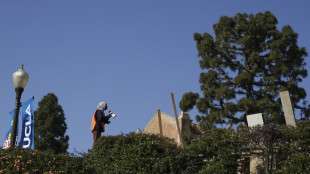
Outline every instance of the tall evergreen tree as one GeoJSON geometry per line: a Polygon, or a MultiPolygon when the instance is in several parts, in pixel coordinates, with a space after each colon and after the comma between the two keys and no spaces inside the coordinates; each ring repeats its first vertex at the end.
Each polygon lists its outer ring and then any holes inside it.
{"type": "Polygon", "coordinates": [[[58,99],[54,93],[48,93],[39,103],[39,107],[35,112],[34,123],[35,129],[34,133],[35,143],[35,149],[40,150],[50,150],[56,153],[65,153],[68,148],[68,143],[69,137],[65,133],[67,129],[67,125],[65,121],[65,116],[64,112],[62,108],[58,103],[58,99]]]}
{"type": "Polygon", "coordinates": [[[197,33],[194,34],[194,39],[197,43],[198,55],[200,59],[200,66],[202,70],[200,77],[201,90],[204,95],[200,97],[197,93],[185,93],[180,103],[180,107],[184,112],[196,106],[202,116],[197,116],[197,120],[202,123],[202,128],[209,125],[205,123],[235,123],[246,122],[246,115],[258,113],[263,113],[264,121],[271,122],[284,123],[284,118],[281,103],[279,96],[279,92],[286,90],[290,92],[291,101],[294,109],[299,109],[302,116],[309,117],[309,106],[306,100],[306,91],[298,85],[307,76],[307,72],[304,59],[307,55],[305,47],[298,47],[297,42],[298,34],[289,26],[283,26],[281,30],[277,29],[277,20],[275,16],[268,11],[264,13],[252,14],[237,14],[233,17],[222,16],[218,23],[213,25],[215,39],[208,33],[201,34],[197,33]]]}

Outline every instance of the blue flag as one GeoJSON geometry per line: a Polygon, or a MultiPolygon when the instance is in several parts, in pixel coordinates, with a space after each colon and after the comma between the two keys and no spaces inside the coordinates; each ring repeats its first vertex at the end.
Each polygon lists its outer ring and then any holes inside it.
{"type": "Polygon", "coordinates": [[[22,129],[21,138],[19,144],[20,147],[25,148],[29,148],[34,149],[34,99],[32,98],[22,104],[22,129]]]}
{"type": "MultiPolygon", "coordinates": [[[[14,110],[13,109],[10,113],[9,111],[9,118],[7,130],[5,138],[5,140],[4,144],[3,149],[9,148],[10,146],[10,142],[12,134],[11,135],[12,131],[13,121],[14,110]]],[[[16,137],[18,132],[18,130],[16,133],[16,137]]]]}

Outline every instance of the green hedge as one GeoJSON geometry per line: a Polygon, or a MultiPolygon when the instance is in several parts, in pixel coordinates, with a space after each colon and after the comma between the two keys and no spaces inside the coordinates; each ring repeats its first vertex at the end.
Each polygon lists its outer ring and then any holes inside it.
{"type": "Polygon", "coordinates": [[[129,133],[131,134],[124,135],[101,137],[96,143],[94,148],[87,154],[86,158],[87,164],[86,168],[92,169],[94,173],[179,173],[180,171],[178,164],[178,159],[177,157],[181,150],[181,148],[179,147],[169,139],[165,138],[160,138],[159,136],[146,134],[139,134],[129,133]]]}
{"type": "MultiPolygon", "coordinates": [[[[236,132],[230,129],[211,129],[182,147],[178,146],[170,139],[148,134],[136,134],[132,133],[124,135],[110,136],[104,136],[99,139],[92,150],[87,153],[78,155],[70,154],[54,154],[53,152],[16,148],[4,150],[0,149],[0,173],[109,173],[179,173],[237,173],[240,167],[238,162],[244,153],[248,153],[256,147],[275,148],[278,152],[277,158],[273,159],[277,165],[274,168],[265,166],[265,170],[274,173],[308,173],[310,164],[310,121],[302,121],[298,123],[296,128],[291,127],[267,125],[263,127],[254,128],[250,130],[246,129],[236,132]]],[[[274,163],[269,160],[269,164],[274,163]]]]}
{"type": "Polygon", "coordinates": [[[83,173],[83,158],[72,155],[66,154],[55,154],[51,152],[34,151],[29,149],[13,148],[14,149],[0,150],[0,173],[40,173],[83,173]]]}
{"type": "Polygon", "coordinates": [[[304,173],[305,174],[309,174],[310,172],[310,120],[306,120],[308,121],[299,121],[296,128],[290,127],[285,127],[280,130],[283,135],[283,139],[281,140],[285,140],[285,143],[281,143],[283,144],[282,150],[283,148],[283,156],[280,162],[279,169],[276,173],[281,173],[285,174],[296,173],[300,174],[304,173]]]}
{"type": "Polygon", "coordinates": [[[233,174],[237,173],[238,161],[241,157],[242,142],[239,134],[230,129],[211,129],[206,132],[203,132],[201,136],[193,141],[189,144],[184,146],[182,153],[183,165],[184,169],[184,173],[210,173],[215,174],[228,173],[226,174],[233,173],[233,174]]]}

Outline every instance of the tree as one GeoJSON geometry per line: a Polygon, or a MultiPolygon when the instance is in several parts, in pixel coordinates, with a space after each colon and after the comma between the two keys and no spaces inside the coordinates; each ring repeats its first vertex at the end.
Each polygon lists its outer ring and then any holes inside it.
{"type": "Polygon", "coordinates": [[[246,140],[244,144],[242,149],[244,154],[251,154],[252,157],[256,157],[261,160],[261,164],[258,163],[263,173],[305,173],[309,173],[310,165],[310,121],[308,120],[297,121],[297,126],[295,127],[285,125],[269,124],[243,129],[238,132],[241,137],[246,140]]]}
{"type": "Polygon", "coordinates": [[[246,136],[249,141],[247,145],[249,149],[249,153],[253,156],[255,156],[263,161],[263,164],[259,165],[260,166],[262,171],[267,174],[273,173],[276,169],[278,163],[283,155],[283,150],[279,147],[280,145],[280,141],[283,136],[279,130],[280,126],[276,124],[267,124],[267,125],[251,127],[247,133],[246,136]]]}
{"type": "Polygon", "coordinates": [[[201,123],[229,123],[236,124],[242,122],[246,124],[246,116],[251,114],[262,113],[266,123],[271,122],[284,123],[284,118],[278,92],[289,90],[293,108],[300,111],[302,116],[309,117],[310,106],[306,100],[306,91],[298,85],[303,79],[307,77],[307,72],[304,59],[307,54],[305,47],[300,48],[297,44],[298,35],[289,25],[282,27],[281,31],[277,29],[277,20],[275,16],[268,11],[254,15],[242,14],[238,13],[233,17],[222,16],[218,23],[213,26],[215,34],[215,39],[208,33],[201,34],[197,33],[194,34],[194,39],[197,43],[198,55],[200,59],[200,66],[202,70],[200,77],[201,90],[203,94],[201,97],[196,93],[185,93],[180,103],[180,107],[184,112],[196,106],[201,115],[196,118],[201,123]]]}
{"type": "Polygon", "coordinates": [[[39,108],[34,112],[35,117],[34,118],[35,134],[34,139],[35,137],[35,149],[40,150],[48,150],[52,151],[56,153],[65,153],[68,148],[68,142],[69,138],[65,133],[67,129],[67,125],[65,121],[65,116],[64,112],[62,108],[58,103],[58,99],[54,93],[48,93],[39,103],[39,108]]]}

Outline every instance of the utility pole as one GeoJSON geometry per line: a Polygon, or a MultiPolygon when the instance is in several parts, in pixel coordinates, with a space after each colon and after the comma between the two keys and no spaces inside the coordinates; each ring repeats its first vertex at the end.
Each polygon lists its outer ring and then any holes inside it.
{"type": "Polygon", "coordinates": [[[160,136],[163,137],[162,125],[161,118],[161,113],[159,108],[157,112],[158,112],[158,120],[159,124],[160,136]]]}
{"type": "Polygon", "coordinates": [[[181,130],[180,132],[180,130],[178,118],[176,109],[174,97],[173,93],[171,93],[171,96],[174,110],[175,116],[177,127],[179,138],[179,145],[182,144],[181,130]]]}

